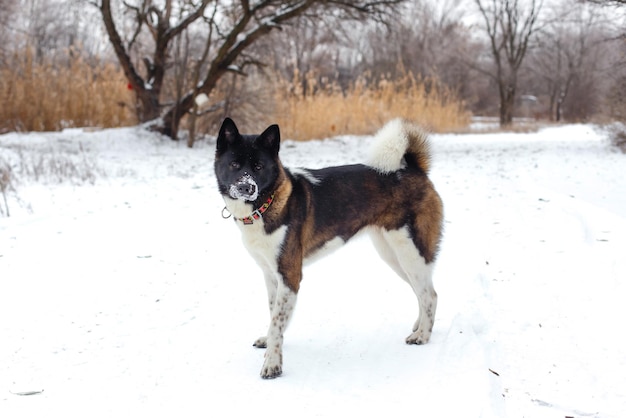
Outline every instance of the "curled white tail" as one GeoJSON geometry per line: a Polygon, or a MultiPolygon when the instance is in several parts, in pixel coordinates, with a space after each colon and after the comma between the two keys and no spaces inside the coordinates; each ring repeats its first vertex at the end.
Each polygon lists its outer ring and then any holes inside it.
{"type": "Polygon", "coordinates": [[[389,122],[380,129],[376,135],[370,153],[367,164],[372,167],[383,173],[388,173],[402,169],[405,165],[416,166],[427,174],[430,166],[430,157],[427,133],[420,127],[402,119],[394,119],[389,122]]]}

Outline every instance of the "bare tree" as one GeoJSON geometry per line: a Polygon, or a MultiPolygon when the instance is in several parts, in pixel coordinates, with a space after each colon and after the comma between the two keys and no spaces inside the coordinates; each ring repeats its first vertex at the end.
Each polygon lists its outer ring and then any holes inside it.
{"type": "Polygon", "coordinates": [[[5,65],[6,60],[5,56],[11,52],[6,49],[5,45],[8,45],[13,37],[12,31],[14,30],[10,24],[14,11],[16,8],[16,0],[0,0],[0,10],[3,10],[0,14],[0,68],[5,65]]]}
{"type": "MultiPolygon", "coordinates": [[[[606,22],[594,7],[587,7],[581,3],[571,5],[567,8],[561,7],[555,10],[555,17],[550,25],[544,28],[538,36],[537,48],[529,57],[530,64],[527,69],[542,81],[542,90],[546,91],[549,99],[550,120],[558,121],[562,119],[564,106],[573,87],[579,90],[586,85],[595,85],[594,91],[599,91],[598,81],[602,61],[599,56],[607,52],[602,38],[604,33],[601,29],[606,26],[606,22]]],[[[593,93],[586,91],[587,104],[593,102],[593,93]]],[[[585,114],[584,105],[578,104],[578,116],[585,114]]]]}
{"type": "Polygon", "coordinates": [[[455,56],[457,48],[464,48],[458,42],[464,37],[462,20],[464,11],[459,0],[449,0],[436,3],[423,0],[419,0],[409,4],[403,9],[402,14],[387,31],[383,31],[378,28],[370,33],[367,39],[368,60],[373,65],[379,67],[381,72],[392,72],[397,71],[399,66],[424,76],[432,76],[446,71],[444,62],[450,63],[450,58],[455,56]]]}
{"type": "Polygon", "coordinates": [[[342,65],[339,58],[340,52],[346,45],[348,36],[342,21],[329,17],[323,20],[311,16],[303,15],[294,19],[279,32],[275,33],[262,42],[262,51],[257,51],[257,53],[267,54],[274,58],[273,67],[284,79],[290,79],[297,75],[301,86],[301,93],[305,94],[309,92],[308,80],[314,76],[318,81],[326,79],[335,81],[342,65]]]}
{"type": "Polygon", "coordinates": [[[98,0],[98,5],[111,43],[140,105],[139,120],[146,121],[160,118],[159,131],[175,140],[181,118],[193,108],[196,96],[203,93],[209,96],[224,75],[234,73],[244,75],[247,67],[261,65],[262,61],[248,52],[251,45],[298,16],[306,12],[316,12],[321,16],[328,11],[340,15],[347,19],[362,19],[368,17],[381,19],[404,0],[293,0],[286,1],[266,0],[251,1],[247,0],[167,0],[160,2],[150,0],[124,1],[122,10],[134,14],[132,36],[124,41],[114,17],[110,0],[98,0]],[[170,64],[169,57],[174,40],[188,30],[194,22],[201,22],[204,26],[205,41],[208,59],[197,84],[171,104],[163,104],[162,99],[165,76],[170,64]],[[145,30],[151,34],[153,47],[151,57],[143,57],[144,69],[143,73],[137,69],[131,54],[132,45],[145,30]],[[184,11],[174,19],[174,10],[184,11]]]}
{"type": "Polygon", "coordinates": [[[494,72],[481,67],[481,71],[494,79],[498,86],[500,98],[500,126],[506,126],[512,123],[514,106],[517,92],[518,74],[529,47],[529,42],[537,27],[537,22],[544,0],[530,0],[526,1],[508,0],[475,0],[484,22],[490,46],[490,51],[495,67],[494,72]]]}
{"type": "Polygon", "coordinates": [[[110,0],[102,0],[99,5],[105,27],[111,44],[129,82],[129,86],[135,93],[138,104],[137,113],[139,121],[144,122],[159,118],[161,109],[160,98],[164,82],[169,51],[172,41],[183,33],[191,23],[202,17],[209,0],[203,0],[200,4],[188,3],[191,9],[187,9],[183,3],[179,5],[181,10],[190,10],[174,24],[172,0],[167,0],[161,8],[149,0],[143,0],[134,5],[125,2],[126,11],[134,15],[134,26],[131,37],[124,43],[118,30],[114,19],[110,0]],[[153,38],[154,46],[151,57],[143,57],[145,71],[143,76],[137,68],[130,54],[135,43],[144,30],[148,31],[153,38]]]}
{"type": "Polygon", "coordinates": [[[425,78],[435,78],[444,84],[454,89],[468,102],[475,96],[476,82],[475,75],[468,72],[463,60],[459,58],[464,53],[477,55],[476,48],[480,46],[471,37],[467,26],[463,24],[466,11],[460,0],[448,0],[437,2],[420,0],[410,3],[403,9],[402,14],[386,31],[378,29],[369,33],[362,48],[364,55],[362,68],[378,76],[382,75],[396,77],[407,71],[417,76],[425,78]]]}
{"type": "MultiPolygon", "coordinates": [[[[598,5],[604,7],[613,7],[613,8],[621,11],[626,9],[626,0],[579,0],[579,2],[588,3],[598,5]]],[[[623,40],[626,39],[626,28],[622,27],[618,38],[623,40]]]]}

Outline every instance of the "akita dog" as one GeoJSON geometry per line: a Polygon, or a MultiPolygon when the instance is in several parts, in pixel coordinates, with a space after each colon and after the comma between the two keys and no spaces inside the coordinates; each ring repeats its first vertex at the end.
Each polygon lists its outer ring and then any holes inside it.
{"type": "Polygon", "coordinates": [[[260,135],[241,135],[232,119],[226,118],[222,124],[217,140],[215,159],[215,171],[219,188],[226,205],[223,216],[232,216],[241,231],[244,245],[263,271],[269,300],[270,322],[268,333],[254,342],[255,347],[266,349],[261,378],[274,378],[281,375],[283,335],[294,310],[301,280],[303,263],[346,242],[358,232],[367,229],[381,257],[415,292],[419,305],[419,316],[406,340],[406,344],[425,344],[431,336],[437,304],[437,296],[432,283],[432,275],[442,233],[443,208],[441,199],[428,177],[430,158],[426,133],[418,127],[400,119],[391,121],[377,133],[369,163],[325,168],[287,170],[279,160],[280,134],[278,125],[271,125],[260,135]]]}

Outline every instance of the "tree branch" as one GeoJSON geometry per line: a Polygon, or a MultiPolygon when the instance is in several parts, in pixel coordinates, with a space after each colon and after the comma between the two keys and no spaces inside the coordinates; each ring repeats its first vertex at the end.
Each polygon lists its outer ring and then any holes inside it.
{"type": "Polygon", "coordinates": [[[115,26],[112,15],[110,5],[110,0],[101,0],[100,9],[108,36],[114,49],[114,51],[127,78],[134,89],[140,90],[144,89],[144,81],[137,72],[127,51],[124,46],[121,38],[115,26]]]}
{"type": "Polygon", "coordinates": [[[164,37],[167,44],[173,38],[177,36],[188,27],[188,26],[199,18],[203,16],[204,11],[207,6],[212,0],[202,0],[202,1],[198,8],[191,13],[176,26],[172,28],[168,28],[165,32],[164,37]]]}

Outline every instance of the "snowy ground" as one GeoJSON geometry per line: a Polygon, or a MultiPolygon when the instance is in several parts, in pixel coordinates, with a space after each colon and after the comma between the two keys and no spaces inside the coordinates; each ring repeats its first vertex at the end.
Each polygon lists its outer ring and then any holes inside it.
{"type": "MultiPolygon", "coordinates": [[[[241,245],[236,225],[220,216],[223,205],[212,174],[213,143],[208,141],[191,150],[136,128],[0,136],[0,162],[13,164],[13,190],[7,190],[9,218],[0,195],[4,216],[0,216],[0,417],[294,416],[547,417],[622,417],[626,412],[626,358],[620,326],[626,316],[626,175],[626,156],[611,150],[601,131],[587,125],[569,125],[526,134],[433,135],[433,180],[445,203],[446,231],[435,279],[440,304],[431,343],[422,347],[403,344],[417,315],[417,304],[407,285],[392,274],[363,237],[306,269],[295,317],[286,336],[283,377],[267,382],[258,377],[264,353],[251,345],[266,329],[268,318],[263,280],[241,245]]],[[[343,137],[325,141],[283,144],[283,159],[287,165],[316,167],[362,161],[370,138],[343,137]]]]}

